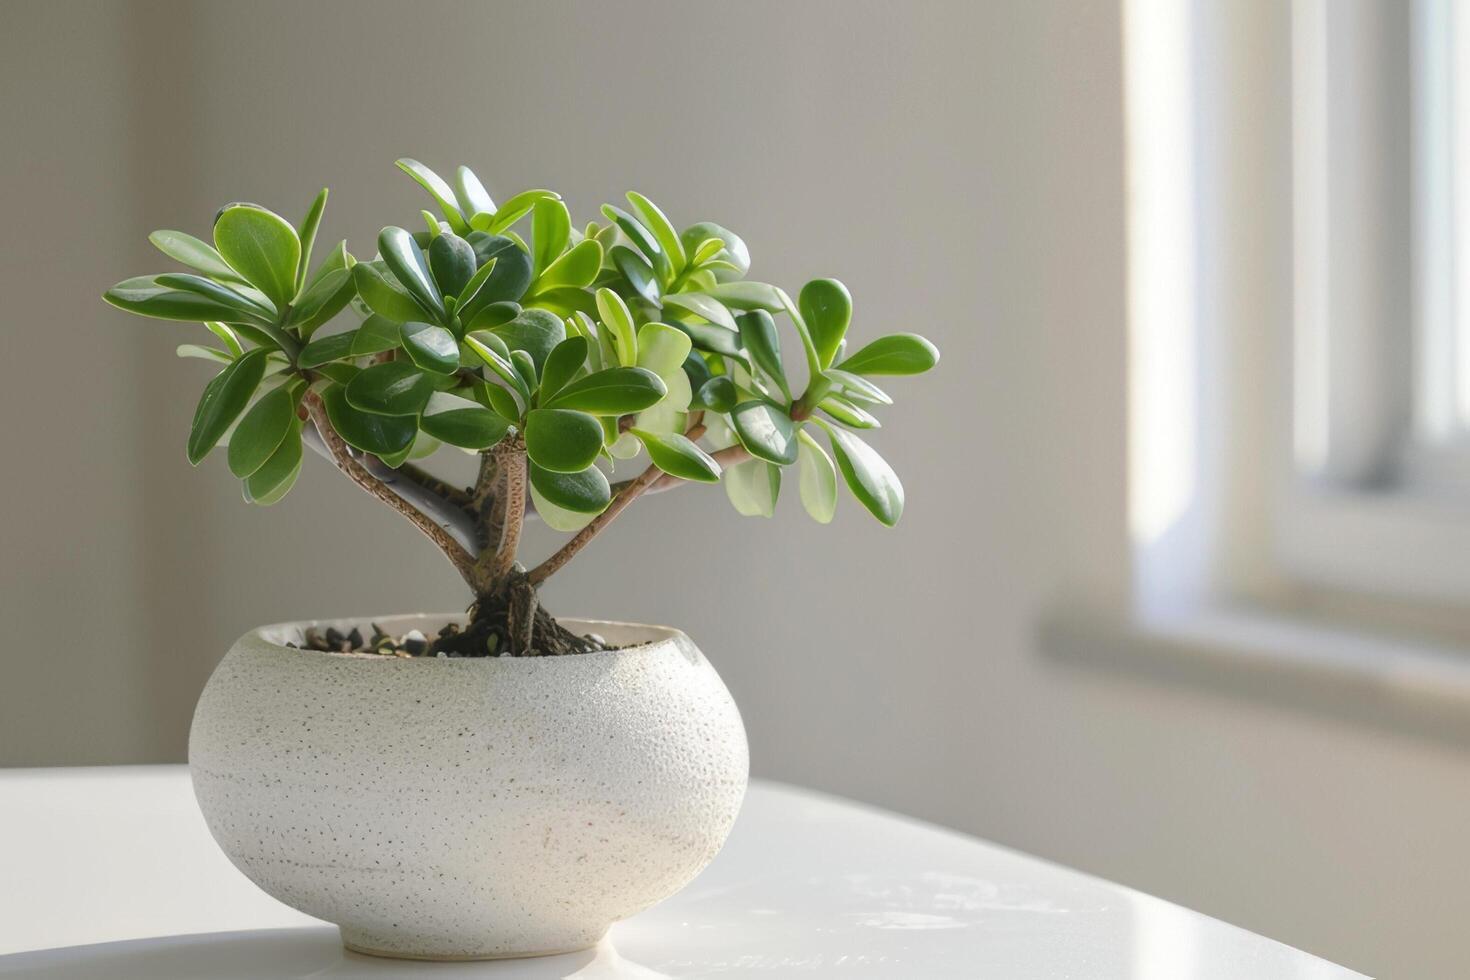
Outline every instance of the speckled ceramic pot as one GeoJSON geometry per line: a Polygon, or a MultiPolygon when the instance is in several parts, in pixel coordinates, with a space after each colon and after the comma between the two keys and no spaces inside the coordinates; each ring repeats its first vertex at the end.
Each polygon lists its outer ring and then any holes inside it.
{"type": "MultiPolygon", "coordinates": [[[[571,621],[570,629],[598,632],[616,645],[652,641],[627,650],[549,658],[413,659],[290,649],[308,625],[367,628],[364,621],[285,624],[253,630],[235,643],[209,680],[195,712],[188,750],[194,790],[210,830],[231,861],[264,891],[304,913],[338,924],[347,947],[374,954],[425,959],[472,959],[538,955],[584,948],[598,941],[610,924],[668,897],[693,879],[721,848],[743,799],[748,773],[747,743],[737,708],[713,668],[684,633],[664,627],[571,621]]],[[[391,634],[418,627],[429,636],[452,615],[376,619],[391,634]]]]}

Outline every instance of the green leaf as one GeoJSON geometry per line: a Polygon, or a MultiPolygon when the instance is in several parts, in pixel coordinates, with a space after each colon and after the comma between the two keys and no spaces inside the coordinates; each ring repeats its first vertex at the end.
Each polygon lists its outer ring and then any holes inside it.
{"type": "Polygon", "coordinates": [[[855,374],[834,368],[829,368],[825,373],[828,377],[849,399],[884,405],[893,405],[892,399],[887,393],[867,379],[855,374]]]}
{"type": "Polygon", "coordinates": [[[798,304],[823,368],[830,366],[850,323],[852,311],[851,297],[845,286],[835,279],[817,279],[806,283],[799,295],[798,304]]]}
{"type": "Polygon", "coordinates": [[[535,309],[525,309],[509,322],[493,328],[491,332],[502,339],[511,351],[524,351],[530,355],[538,372],[553,349],[565,339],[566,333],[565,323],[561,318],[545,310],[535,309]]]}
{"type": "Polygon", "coordinates": [[[378,314],[373,314],[366,319],[355,333],[351,349],[352,356],[366,356],[395,349],[401,345],[401,328],[400,324],[378,314]]]}
{"type": "Polygon", "coordinates": [[[237,478],[244,479],[260,469],[270,458],[286,437],[296,417],[296,400],[291,386],[281,386],[268,391],[241,417],[230,438],[227,454],[230,470],[237,478]]]}
{"type": "Polygon", "coordinates": [[[301,432],[303,424],[293,416],[286,435],[271,456],[244,481],[244,493],[247,501],[263,506],[268,506],[281,500],[295,483],[300,471],[303,457],[301,432]]]}
{"type": "Polygon", "coordinates": [[[314,330],[334,317],[345,307],[355,293],[351,272],[347,269],[337,269],[325,276],[313,281],[299,297],[291,311],[290,322],[298,327],[304,336],[309,337],[314,330]]]}
{"type": "Polygon", "coordinates": [[[775,323],[770,314],[761,309],[741,314],[738,320],[741,339],[745,348],[756,365],[774,381],[789,401],[792,394],[785,376],[775,323]]]}
{"type": "Polygon", "coordinates": [[[601,268],[603,257],[602,246],[595,239],[586,239],[559,256],[542,271],[536,281],[538,292],[558,287],[586,288],[595,280],[601,268]]]}
{"type": "Polygon", "coordinates": [[[285,309],[296,293],[296,274],[301,255],[301,243],[293,226],[279,215],[259,206],[240,204],[224,208],[215,221],[214,232],[215,245],[219,253],[233,269],[267,296],[278,310],[285,309]]]}
{"type": "Polygon", "coordinates": [[[471,169],[462,165],[456,169],[456,199],[460,210],[466,218],[472,220],[477,214],[493,215],[496,209],[493,201],[481,182],[471,169]]]}
{"type": "Polygon", "coordinates": [[[681,236],[681,240],[687,251],[695,249],[704,241],[711,238],[717,238],[725,244],[723,250],[715,257],[728,263],[734,268],[716,273],[716,278],[722,282],[743,279],[750,267],[750,258],[747,246],[739,236],[725,228],[712,222],[699,222],[685,229],[681,236]]]}
{"type": "Polygon", "coordinates": [[[333,361],[337,361],[354,355],[353,347],[360,330],[352,330],[317,339],[306,345],[299,354],[297,360],[298,367],[305,369],[312,369],[333,361]]]}
{"type": "Polygon", "coordinates": [[[414,301],[429,315],[439,321],[445,320],[445,310],[440,293],[421,250],[411,234],[402,228],[390,226],[382,229],[378,241],[379,250],[386,266],[414,301]]]}
{"type": "Polygon", "coordinates": [[[643,443],[651,460],[661,471],[685,480],[710,483],[719,481],[721,473],[720,465],[692,441],[683,435],[675,433],[656,433],[634,428],[629,431],[643,443]]]}
{"type": "Polygon", "coordinates": [[[692,313],[729,330],[738,330],[737,325],[726,307],[718,301],[701,293],[675,293],[664,296],[664,305],[671,305],[692,313]]]}
{"type": "Polygon", "coordinates": [[[487,331],[514,320],[522,311],[522,306],[517,302],[503,301],[489,304],[479,311],[467,324],[467,332],[487,331]]]}
{"type": "Polygon", "coordinates": [[[901,333],[881,337],[870,343],[838,365],[841,370],[861,375],[910,375],[922,373],[934,367],[940,358],[936,346],[917,334],[901,333]]]}
{"type": "Polygon", "coordinates": [[[297,267],[295,289],[298,294],[305,285],[311,255],[328,196],[328,188],[323,188],[312,203],[298,231],[298,239],[300,243],[300,254],[297,267]]]}
{"type": "Polygon", "coordinates": [[[544,401],[551,398],[576,376],[586,362],[589,344],[586,339],[580,336],[573,336],[565,339],[555,347],[547,358],[541,376],[539,398],[544,401]]]}
{"type": "Polygon", "coordinates": [[[245,409],[264,375],[268,351],[263,348],[255,348],[237,359],[207,384],[196,409],[187,446],[187,455],[191,464],[196,465],[216,446],[225,433],[245,409]]]}
{"type": "MultiPolygon", "coordinates": [[[[596,513],[578,513],[564,509],[553,504],[542,495],[533,481],[530,487],[530,495],[534,506],[543,523],[555,530],[565,532],[575,532],[584,527],[596,517],[596,513]]],[[[561,475],[551,475],[556,478],[561,475]]]]}
{"type": "Polygon", "coordinates": [[[358,293],[371,311],[391,321],[398,323],[418,319],[423,315],[417,304],[397,285],[389,281],[386,276],[370,263],[360,262],[352,267],[353,280],[358,293]]]}
{"type": "Polygon", "coordinates": [[[373,365],[360,371],[346,387],[347,402],[358,411],[379,415],[394,416],[416,416],[422,411],[434,389],[433,380],[411,362],[399,360],[373,365]]]}
{"type": "Polygon", "coordinates": [[[257,316],[245,317],[239,310],[194,292],[159,287],[150,277],[137,277],[119,283],[104,293],[103,297],[109,304],[129,312],[155,318],[201,322],[212,321],[235,323],[244,320],[259,322],[257,316]]]}
{"type": "Polygon", "coordinates": [[[418,429],[418,420],[411,416],[388,416],[359,411],[348,402],[345,386],[333,384],[321,393],[331,426],[346,443],[356,449],[383,457],[389,457],[407,450],[412,446],[418,429]]]}
{"type": "Polygon", "coordinates": [[[654,270],[644,258],[632,249],[622,245],[615,245],[610,252],[610,257],[614,265],[637,294],[655,304],[660,303],[661,289],[657,275],[654,270]]]}
{"type": "Polygon", "coordinates": [[[702,323],[697,324],[671,318],[669,322],[688,335],[696,349],[724,355],[735,358],[743,363],[747,362],[747,356],[741,345],[738,332],[714,324],[702,323]]]}
{"type": "Polygon", "coordinates": [[[669,261],[671,274],[675,275],[682,272],[688,261],[684,248],[675,229],[663,212],[647,198],[636,192],[629,191],[626,196],[641,221],[651,232],[669,261]]]}
{"type": "Polygon", "coordinates": [[[837,395],[829,395],[818,404],[820,408],[839,422],[850,427],[862,429],[880,428],[881,424],[877,418],[859,406],[837,395]]]}
{"type": "Polygon", "coordinates": [[[234,330],[223,322],[207,321],[204,325],[226,345],[232,356],[238,357],[245,351],[234,330]]]}
{"type": "Polygon", "coordinates": [[[829,437],[838,466],[851,492],[880,522],[889,527],[896,525],[902,514],[904,503],[904,492],[898,477],[881,456],[857,436],[819,421],[829,437]]]}
{"type": "Polygon", "coordinates": [[[642,253],[657,272],[662,282],[669,282],[673,279],[672,263],[658,241],[647,228],[629,214],[611,205],[604,205],[601,210],[610,221],[614,222],[642,253]]]}
{"type": "Polygon", "coordinates": [[[177,231],[159,230],[149,235],[149,241],[169,258],[218,280],[245,285],[246,280],[227,263],[214,247],[189,234],[177,231]]]}
{"type": "Polygon", "coordinates": [[[774,313],[780,312],[783,308],[779,292],[775,287],[768,284],[754,281],[735,281],[731,282],[718,283],[708,290],[708,294],[728,308],[742,310],[763,310],[774,313]]]}
{"type": "Polygon", "coordinates": [[[523,409],[518,403],[515,396],[509,389],[495,384],[486,383],[479,389],[493,410],[502,418],[512,424],[519,424],[523,409]]]}
{"type": "Polygon", "coordinates": [[[560,473],[575,473],[583,471],[595,461],[603,445],[603,428],[597,418],[584,412],[560,409],[533,409],[527,414],[524,434],[527,452],[531,460],[544,469],[560,473]]]}
{"type": "Polygon", "coordinates": [[[683,365],[690,353],[692,345],[689,335],[666,323],[650,322],[639,328],[637,336],[637,366],[645,368],[657,374],[668,385],[675,374],[682,371],[683,365]]]}
{"type": "Polygon", "coordinates": [[[606,509],[611,499],[610,487],[605,475],[594,465],[578,473],[557,473],[531,462],[529,468],[530,480],[533,487],[542,497],[560,509],[580,514],[597,514],[606,509]]]}
{"type": "Polygon", "coordinates": [[[749,460],[724,469],[723,482],[728,497],[737,511],[744,516],[772,517],[781,484],[781,471],[778,466],[759,460],[749,460]]]}
{"type": "Polygon", "coordinates": [[[169,273],[157,276],[154,281],[158,286],[195,293],[244,314],[248,318],[262,322],[270,322],[276,317],[276,311],[263,303],[254,300],[227,286],[198,275],[179,273],[169,273]]]}
{"type": "Polygon", "coordinates": [[[523,399],[529,400],[530,393],[511,361],[504,341],[488,331],[468,334],[464,342],[467,347],[505,381],[517,390],[523,399]]]}
{"type": "Polygon", "coordinates": [[[480,265],[474,274],[457,296],[458,307],[462,310],[477,298],[479,292],[493,272],[497,260],[493,258],[480,265]]]}
{"type": "Polygon", "coordinates": [[[538,276],[552,264],[566,249],[570,238],[571,224],[569,212],[565,204],[559,199],[542,198],[535,203],[532,214],[533,274],[538,276]]]}
{"type": "Polygon", "coordinates": [[[422,412],[420,426],[425,433],[445,443],[465,449],[482,451],[496,445],[506,434],[509,424],[504,418],[474,401],[446,392],[434,392],[422,412]]]}
{"type": "Polygon", "coordinates": [[[452,233],[443,233],[434,238],[428,248],[428,262],[435,284],[443,294],[457,297],[467,286],[477,273],[478,265],[476,253],[466,240],[452,233]]]}
{"type": "Polygon", "coordinates": [[[710,379],[697,389],[691,402],[691,407],[723,413],[728,413],[737,403],[739,394],[730,378],[725,376],[718,376],[710,379]]]}
{"type": "Polygon", "coordinates": [[[467,300],[459,314],[467,321],[487,306],[495,302],[520,301],[533,280],[531,257],[510,238],[486,234],[478,231],[470,234],[466,239],[475,250],[477,259],[481,265],[494,259],[497,265],[471,302],[467,300]]]}
{"type": "Polygon", "coordinates": [[[799,492],[804,508],[813,519],[822,524],[830,523],[834,516],[837,496],[836,469],[831,459],[814,439],[803,428],[798,433],[799,492]]]}
{"type": "Polygon", "coordinates": [[[753,400],[737,405],[730,414],[731,423],[745,448],[758,458],[783,465],[797,462],[796,426],[783,408],[763,401],[753,400]]]}
{"type": "Polygon", "coordinates": [[[524,391],[534,391],[538,384],[538,371],[531,355],[523,350],[513,350],[511,354],[511,363],[522,384],[524,391]]]}
{"type": "Polygon", "coordinates": [[[412,362],[420,368],[442,375],[454,374],[460,366],[459,345],[453,333],[444,327],[417,321],[410,321],[401,326],[402,344],[412,362]]]}
{"type": "Polygon", "coordinates": [[[490,219],[482,219],[475,224],[476,229],[485,231],[491,234],[500,234],[510,227],[531,211],[535,204],[542,199],[553,199],[560,200],[560,195],[552,191],[544,189],[532,189],[517,194],[505,201],[490,219]]]}
{"type": "Polygon", "coordinates": [[[428,167],[410,158],[403,158],[396,161],[396,165],[415,180],[435,199],[446,219],[456,234],[465,235],[469,230],[466,217],[460,210],[454,192],[447,183],[428,167]]]}
{"type": "Polygon", "coordinates": [[[222,364],[229,364],[235,359],[230,353],[214,348],[191,344],[183,344],[176,347],[176,356],[183,358],[203,359],[222,364]]]}
{"type": "Polygon", "coordinates": [[[598,372],[568,384],[553,398],[546,402],[544,407],[573,409],[599,415],[618,415],[641,411],[654,405],[667,394],[667,387],[657,375],[647,369],[635,367],[617,367],[598,372]]]}
{"type": "Polygon", "coordinates": [[[528,305],[545,310],[561,317],[569,317],[579,312],[594,316],[597,311],[594,296],[582,287],[556,287],[539,291],[526,299],[528,305]]]}
{"type": "Polygon", "coordinates": [[[601,320],[610,332],[619,361],[624,366],[634,366],[637,362],[637,344],[632,315],[621,298],[609,288],[599,288],[596,293],[596,302],[601,320]]]}

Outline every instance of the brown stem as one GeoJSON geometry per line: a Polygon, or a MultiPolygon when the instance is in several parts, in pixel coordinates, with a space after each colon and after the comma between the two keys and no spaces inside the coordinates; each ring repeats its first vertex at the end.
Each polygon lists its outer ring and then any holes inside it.
{"type": "Polygon", "coordinates": [[[487,540],[487,545],[476,563],[475,584],[477,593],[483,594],[504,580],[514,566],[525,515],[527,493],[526,484],[526,459],[523,440],[517,435],[502,442],[496,449],[497,489],[489,503],[490,514],[486,522],[486,531],[498,531],[494,538],[487,540]]]}
{"type": "Polygon", "coordinates": [[[331,426],[326,416],[325,407],[318,393],[308,392],[305,403],[311,419],[328,450],[335,465],[361,488],[405,517],[436,545],[466,581],[473,586],[474,558],[452,535],[371,474],[363,464],[353,457],[346,444],[331,426]]]}
{"type": "MultiPolygon", "coordinates": [[[[531,587],[538,587],[549,577],[564,566],[639,496],[647,491],[665,475],[656,466],[650,465],[636,478],[624,485],[605,510],[584,527],[560,549],[529,572],[527,577],[531,587]]],[[[686,431],[686,437],[696,441],[704,432],[706,427],[698,420],[702,415],[695,415],[693,425],[686,431]]]]}

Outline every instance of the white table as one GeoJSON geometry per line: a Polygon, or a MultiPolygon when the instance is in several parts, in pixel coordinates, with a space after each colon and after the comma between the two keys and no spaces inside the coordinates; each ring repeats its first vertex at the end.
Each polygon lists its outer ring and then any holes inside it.
{"type": "Polygon", "coordinates": [[[212,841],[197,811],[184,767],[121,767],[101,769],[0,770],[0,977],[130,980],[260,980],[307,977],[502,977],[595,980],[727,976],[936,979],[1131,978],[1141,980],[1333,980],[1361,976],[1312,956],[1154,898],[965,836],[840,800],[770,783],[755,782],[728,845],[710,868],[676,898],[619,924],[595,950],[534,960],[439,965],[383,960],[343,952],[335,929],[276,903],[235,871],[212,841]]]}

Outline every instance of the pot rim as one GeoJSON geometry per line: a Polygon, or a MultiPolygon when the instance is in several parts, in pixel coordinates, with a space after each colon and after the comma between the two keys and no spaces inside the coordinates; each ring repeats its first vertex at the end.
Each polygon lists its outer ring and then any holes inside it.
{"type": "Polygon", "coordinates": [[[405,629],[412,629],[418,621],[431,622],[436,628],[450,622],[465,623],[466,613],[426,613],[421,612],[379,616],[340,617],[279,622],[255,627],[236,640],[236,646],[245,645],[291,654],[303,654],[342,659],[400,664],[408,663],[457,664],[495,663],[547,663],[634,654],[644,655],[662,651],[666,647],[678,648],[680,640],[690,642],[683,631],[670,626],[611,620],[559,617],[558,621],[571,629],[623,635],[613,641],[626,644],[623,648],[560,656],[538,657],[465,657],[457,658],[388,656],[364,651],[323,651],[285,645],[288,636],[294,633],[298,641],[307,628],[335,628],[344,632],[354,627],[361,628],[390,623],[405,629]]]}

